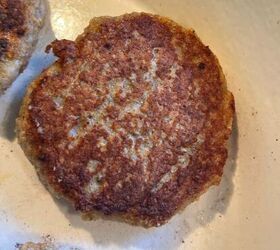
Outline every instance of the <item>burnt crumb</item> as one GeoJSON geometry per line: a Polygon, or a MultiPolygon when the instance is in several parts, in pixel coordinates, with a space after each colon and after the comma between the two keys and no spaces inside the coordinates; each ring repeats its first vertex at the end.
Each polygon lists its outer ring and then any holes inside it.
{"type": "Polygon", "coordinates": [[[184,239],[183,241],[182,239],[182,243],[185,243],[184,239]]]}
{"type": "Polygon", "coordinates": [[[276,140],[278,143],[278,138],[276,140]]]}
{"type": "Polygon", "coordinates": [[[8,40],[5,38],[1,38],[0,41],[0,49],[6,49],[8,46],[8,40]]]}
{"type": "Polygon", "coordinates": [[[39,160],[43,162],[46,161],[47,157],[46,156],[42,154],[43,155],[39,155],[38,157],[38,161],[39,160]]]}
{"type": "Polygon", "coordinates": [[[255,156],[251,157],[254,159],[255,159],[255,156]]]}
{"type": "Polygon", "coordinates": [[[206,68],[206,64],[202,62],[201,61],[198,65],[199,70],[204,70],[206,68]]]}
{"type": "Polygon", "coordinates": [[[8,50],[8,40],[5,38],[0,38],[0,59],[8,50]]]}
{"type": "Polygon", "coordinates": [[[20,249],[23,245],[24,244],[16,243],[15,247],[16,249],[20,249]]]}
{"type": "Polygon", "coordinates": [[[110,43],[105,43],[103,47],[106,49],[110,50],[112,46],[110,43]]]}

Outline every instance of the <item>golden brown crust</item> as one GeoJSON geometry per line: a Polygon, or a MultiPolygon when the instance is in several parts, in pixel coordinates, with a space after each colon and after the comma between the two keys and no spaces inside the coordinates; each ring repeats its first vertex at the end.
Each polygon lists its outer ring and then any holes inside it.
{"type": "Polygon", "coordinates": [[[31,54],[37,40],[38,34],[43,22],[45,11],[44,0],[0,0],[0,93],[1,95],[16,77],[24,68],[31,54]]]}
{"type": "Polygon", "coordinates": [[[17,36],[23,36],[26,31],[25,22],[26,14],[26,7],[27,7],[22,1],[16,0],[0,0],[0,12],[1,16],[0,21],[0,31],[3,32],[11,32],[15,34],[17,36]]]}
{"type": "Polygon", "coordinates": [[[14,0],[0,0],[0,35],[1,33],[0,42],[0,60],[7,58],[13,58],[16,50],[12,47],[17,47],[17,44],[20,38],[25,34],[26,30],[26,20],[25,22],[26,14],[26,5],[22,1],[14,0]],[[15,45],[10,44],[12,40],[15,42],[15,45]],[[10,40],[7,36],[11,36],[10,40]]]}
{"type": "Polygon", "coordinates": [[[116,17],[108,17],[94,18],[81,36],[74,42],[63,40],[54,42],[50,47],[59,58],[58,62],[43,73],[29,88],[22,106],[17,128],[19,141],[25,152],[37,169],[42,179],[53,192],[69,200],[78,211],[87,214],[100,213],[120,217],[129,222],[146,226],[158,226],[164,223],[187,204],[193,201],[211,185],[219,183],[227,155],[226,142],[230,134],[234,107],[232,94],[227,91],[225,79],[217,60],[208,47],[203,45],[194,32],[183,28],[166,18],[143,13],[134,13],[116,17]]]}

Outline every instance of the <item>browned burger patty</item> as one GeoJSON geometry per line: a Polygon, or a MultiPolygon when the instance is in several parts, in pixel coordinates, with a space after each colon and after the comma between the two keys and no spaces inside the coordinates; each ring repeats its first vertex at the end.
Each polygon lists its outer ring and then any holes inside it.
{"type": "Polygon", "coordinates": [[[216,58],[207,46],[203,45],[193,30],[187,30],[167,18],[143,13],[134,13],[116,17],[95,17],[75,42],[64,40],[52,42],[51,48],[59,59],[55,64],[45,71],[29,86],[18,120],[18,139],[25,153],[37,169],[41,179],[52,192],[69,200],[79,212],[87,215],[102,214],[114,216],[134,224],[140,224],[148,227],[162,225],[179,210],[197,198],[211,185],[219,183],[227,156],[226,142],[230,135],[234,110],[233,95],[226,89],[226,81],[216,58]]]}
{"type": "Polygon", "coordinates": [[[43,22],[45,14],[45,7],[43,1],[45,0],[0,0],[0,95],[7,89],[17,76],[25,67],[32,53],[38,38],[38,34],[43,22]]]}

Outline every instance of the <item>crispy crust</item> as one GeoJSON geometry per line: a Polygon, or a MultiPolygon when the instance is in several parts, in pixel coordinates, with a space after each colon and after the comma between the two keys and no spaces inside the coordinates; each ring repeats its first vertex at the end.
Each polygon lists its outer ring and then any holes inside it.
{"type": "Polygon", "coordinates": [[[33,51],[38,38],[39,31],[43,24],[45,13],[45,9],[44,0],[0,0],[0,73],[0,95],[7,89],[17,76],[25,67],[33,51]]]}
{"type": "Polygon", "coordinates": [[[207,46],[203,45],[193,30],[184,29],[169,19],[144,13],[134,13],[116,17],[104,17],[94,18],[84,32],[75,42],[63,40],[54,42],[49,47],[60,59],[29,86],[17,122],[17,130],[19,142],[25,153],[37,170],[42,180],[53,193],[70,201],[78,211],[91,217],[95,214],[109,215],[131,223],[146,226],[159,226],[165,223],[178,211],[197,198],[212,185],[219,184],[227,156],[226,142],[231,132],[234,103],[232,94],[227,91],[225,78],[216,58],[207,46]]]}

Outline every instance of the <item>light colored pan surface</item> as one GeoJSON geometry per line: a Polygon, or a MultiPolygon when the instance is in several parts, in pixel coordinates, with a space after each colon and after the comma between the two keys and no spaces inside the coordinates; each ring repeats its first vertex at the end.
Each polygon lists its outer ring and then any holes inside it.
{"type": "Polygon", "coordinates": [[[236,250],[280,249],[279,227],[280,223],[280,0],[237,0],[233,1],[213,0],[192,1],[188,0],[167,1],[103,0],[49,0],[50,15],[36,50],[28,67],[8,91],[0,100],[0,250],[14,249],[16,244],[29,241],[45,243],[50,249],[180,249],[217,250],[221,249],[236,250]],[[184,26],[194,28],[201,39],[218,57],[225,73],[229,88],[235,96],[237,113],[232,137],[229,144],[230,153],[221,185],[211,189],[182,213],[176,216],[165,226],[148,230],[118,222],[99,220],[91,222],[82,221],[78,215],[64,203],[53,199],[40,182],[33,168],[24,155],[15,138],[15,120],[25,88],[28,84],[39,72],[53,61],[53,57],[43,53],[45,45],[55,38],[73,39],[80,33],[93,16],[108,15],[117,15],[133,11],[143,11],[155,13],[169,17],[184,26]]]}

